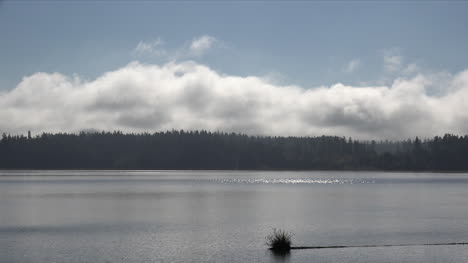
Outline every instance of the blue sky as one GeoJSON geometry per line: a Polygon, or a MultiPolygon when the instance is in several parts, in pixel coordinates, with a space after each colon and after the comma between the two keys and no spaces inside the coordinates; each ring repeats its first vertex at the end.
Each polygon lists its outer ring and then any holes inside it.
{"type": "Polygon", "coordinates": [[[233,131],[254,134],[311,135],[331,134],[370,138],[401,138],[438,135],[448,132],[468,135],[468,110],[464,102],[468,97],[468,1],[333,1],[329,2],[313,1],[224,1],[174,1],[0,1],[0,99],[3,109],[0,113],[0,131],[19,133],[27,131],[76,131],[87,129],[137,131],[173,129],[201,129],[233,131]]]}
{"type": "Polygon", "coordinates": [[[164,41],[166,48],[176,49],[200,35],[211,35],[225,44],[222,49],[194,59],[224,73],[240,75],[274,75],[286,83],[312,87],[340,82],[351,84],[376,81],[382,78],[384,69],[382,57],[385,50],[396,50],[406,63],[415,63],[428,70],[456,72],[465,68],[468,60],[467,2],[361,2],[251,2],[236,1],[221,3],[209,2],[137,2],[125,1],[107,2],[75,1],[63,3],[58,1],[21,2],[7,1],[0,4],[0,72],[1,90],[12,89],[25,76],[39,71],[71,74],[75,73],[87,78],[94,78],[105,72],[125,65],[134,60],[156,63],[165,62],[160,58],[135,56],[132,51],[140,41],[151,41],[159,38],[164,41]],[[359,66],[351,73],[343,70],[353,59],[359,61],[359,66]]]}

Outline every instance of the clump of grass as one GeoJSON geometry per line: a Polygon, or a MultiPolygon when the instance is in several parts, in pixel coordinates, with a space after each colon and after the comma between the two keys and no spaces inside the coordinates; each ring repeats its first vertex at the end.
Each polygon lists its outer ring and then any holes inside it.
{"type": "Polygon", "coordinates": [[[273,233],[269,234],[266,238],[267,242],[266,243],[270,248],[271,250],[276,251],[289,251],[291,248],[291,241],[293,234],[284,230],[273,228],[273,233]]]}

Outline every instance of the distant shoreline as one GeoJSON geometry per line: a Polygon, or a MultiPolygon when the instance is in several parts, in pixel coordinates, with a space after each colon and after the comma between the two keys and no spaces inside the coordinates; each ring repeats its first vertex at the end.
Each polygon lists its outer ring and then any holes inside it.
{"type": "Polygon", "coordinates": [[[291,137],[251,136],[243,134],[218,132],[173,130],[165,132],[131,134],[119,132],[67,133],[45,133],[36,136],[10,135],[3,134],[0,143],[0,169],[11,170],[33,169],[38,170],[208,170],[245,171],[346,171],[423,172],[468,172],[468,135],[462,136],[447,134],[424,140],[418,138],[401,141],[361,141],[337,136],[291,137]]]}

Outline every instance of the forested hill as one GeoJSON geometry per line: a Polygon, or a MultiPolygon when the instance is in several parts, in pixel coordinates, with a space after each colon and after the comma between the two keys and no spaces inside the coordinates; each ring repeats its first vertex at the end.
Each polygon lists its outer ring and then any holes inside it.
{"type": "Polygon", "coordinates": [[[393,142],[358,141],[341,137],[326,136],[316,137],[261,137],[230,133],[214,133],[203,131],[170,131],[150,134],[127,134],[120,132],[65,134],[61,133],[53,134],[44,133],[34,137],[3,135],[0,144],[0,169],[234,169],[299,170],[363,170],[440,171],[468,171],[468,136],[461,137],[449,134],[422,141],[417,138],[405,141],[393,142]]]}

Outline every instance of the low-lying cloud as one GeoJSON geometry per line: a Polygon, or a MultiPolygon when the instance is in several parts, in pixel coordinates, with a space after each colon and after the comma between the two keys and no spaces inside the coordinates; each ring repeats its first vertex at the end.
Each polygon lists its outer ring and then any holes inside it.
{"type": "Polygon", "coordinates": [[[355,87],[338,83],[332,86],[307,89],[296,86],[282,86],[273,84],[262,78],[253,76],[245,77],[221,74],[205,66],[194,62],[170,63],[160,66],[134,62],[122,68],[104,74],[95,80],[87,81],[57,73],[36,73],[23,79],[14,89],[0,94],[0,132],[24,133],[29,130],[33,132],[75,132],[88,129],[135,132],[154,131],[177,129],[191,130],[198,129],[241,132],[256,135],[335,135],[369,139],[397,139],[418,136],[425,137],[447,133],[468,134],[468,69],[452,76],[445,82],[447,93],[428,95],[426,88],[433,85],[431,76],[419,75],[407,79],[397,78],[391,86],[355,87]]]}

